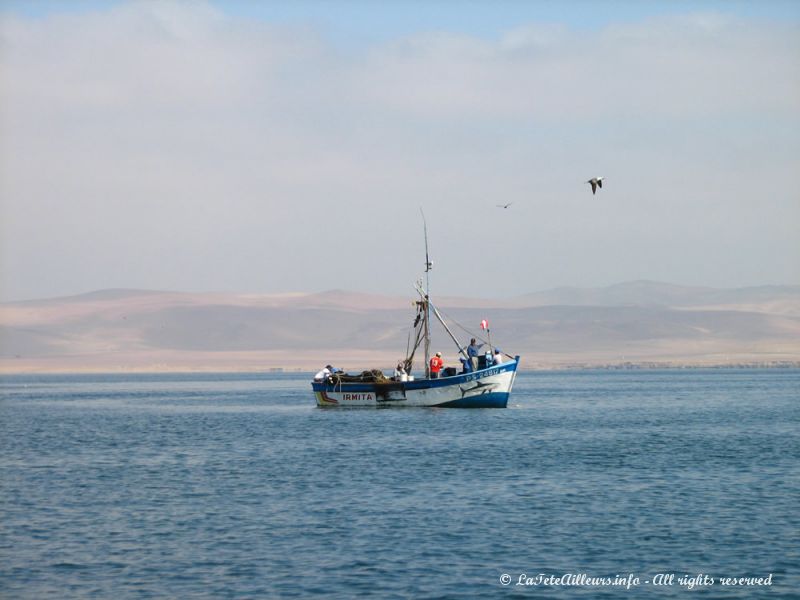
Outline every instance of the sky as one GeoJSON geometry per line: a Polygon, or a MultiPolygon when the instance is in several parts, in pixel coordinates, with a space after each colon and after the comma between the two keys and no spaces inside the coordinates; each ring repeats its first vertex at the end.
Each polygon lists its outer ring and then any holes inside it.
{"type": "Polygon", "coordinates": [[[594,287],[641,279],[723,288],[800,282],[800,2],[465,1],[127,2],[0,1],[0,301],[66,296],[107,288],[254,293],[313,292],[336,289],[409,296],[424,267],[423,210],[429,237],[432,294],[501,298],[562,286],[594,287]],[[606,178],[595,196],[586,181],[595,175],[606,178]]]}

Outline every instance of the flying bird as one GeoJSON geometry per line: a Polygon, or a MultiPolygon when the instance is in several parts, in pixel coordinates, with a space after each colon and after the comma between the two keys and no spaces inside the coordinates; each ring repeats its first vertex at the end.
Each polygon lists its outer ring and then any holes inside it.
{"type": "Polygon", "coordinates": [[[500,208],[507,209],[513,204],[513,202],[509,202],[509,203],[503,205],[497,204],[499,205],[495,205],[500,208]]]}
{"type": "Polygon", "coordinates": [[[593,196],[595,194],[598,187],[602,188],[602,180],[605,178],[601,176],[602,177],[596,177],[591,179],[585,182],[591,184],[593,196]]]}

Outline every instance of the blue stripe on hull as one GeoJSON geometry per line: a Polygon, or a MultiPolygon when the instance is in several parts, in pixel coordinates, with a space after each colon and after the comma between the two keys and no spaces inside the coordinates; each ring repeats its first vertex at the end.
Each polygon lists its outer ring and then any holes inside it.
{"type": "Polygon", "coordinates": [[[453,408],[506,408],[509,395],[508,393],[489,393],[451,401],[435,405],[436,407],[453,408]]]}
{"type": "Polygon", "coordinates": [[[351,382],[332,384],[325,382],[312,382],[312,389],[316,392],[324,391],[333,392],[345,391],[350,392],[374,392],[388,386],[399,386],[408,391],[462,385],[484,378],[497,373],[517,370],[519,356],[516,359],[498,366],[485,369],[471,373],[433,379],[418,379],[407,382],[395,382],[379,384],[372,382],[351,382]]]}

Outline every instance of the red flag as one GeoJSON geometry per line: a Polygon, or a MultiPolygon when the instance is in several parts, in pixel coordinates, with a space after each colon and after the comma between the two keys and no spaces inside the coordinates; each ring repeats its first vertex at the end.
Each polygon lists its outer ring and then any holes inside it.
{"type": "Polygon", "coordinates": [[[485,319],[481,321],[480,325],[482,330],[488,330],[489,325],[487,320],[485,319]]]}

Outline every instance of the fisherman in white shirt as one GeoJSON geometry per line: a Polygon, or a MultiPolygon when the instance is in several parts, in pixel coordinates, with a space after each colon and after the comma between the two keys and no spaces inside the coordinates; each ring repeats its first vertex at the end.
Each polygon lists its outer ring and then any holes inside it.
{"type": "Polygon", "coordinates": [[[500,350],[501,349],[495,348],[493,358],[493,362],[494,366],[500,365],[504,362],[504,358],[500,350]]]}
{"type": "Polygon", "coordinates": [[[324,381],[331,375],[333,371],[333,367],[330,365],[326,365],[326,367],[319,371],[314,377],[314,381],[324,381]]]}

